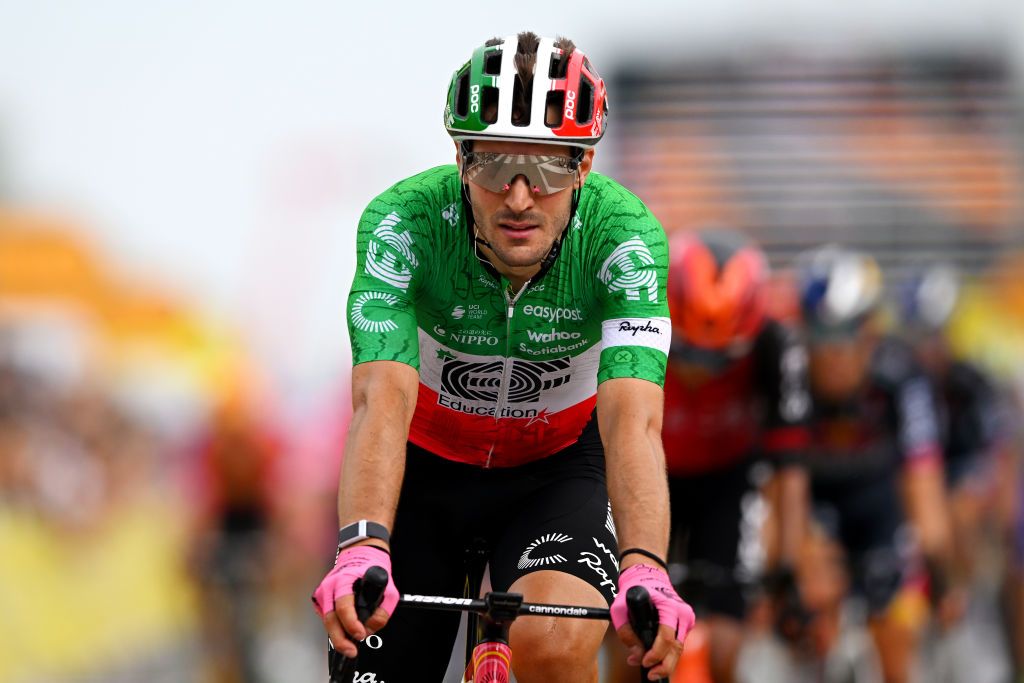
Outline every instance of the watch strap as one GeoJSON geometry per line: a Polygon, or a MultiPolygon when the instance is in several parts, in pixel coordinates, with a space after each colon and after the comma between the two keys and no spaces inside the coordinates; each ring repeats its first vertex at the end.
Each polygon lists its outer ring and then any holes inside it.
{"type": "Polygon", "coordinates": [[[349,524],[339,529],[338,536],[338,551],[360,541],[372,538],[390,542],[390,535],[386,527],[379,523],[367,520],[359,520],[359,521],[349,524]]]}

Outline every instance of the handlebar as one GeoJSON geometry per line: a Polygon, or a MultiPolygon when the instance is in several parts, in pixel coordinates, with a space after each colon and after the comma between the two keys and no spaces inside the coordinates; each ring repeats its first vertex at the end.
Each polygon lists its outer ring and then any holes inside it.
{"type": "MultiPolygon", "coordinates": [[[[365,623],[380,604],[389,578],[386,570],[378,566],[368,568],[362,579],[357,579],[353,586],[356,613],[360,621],[365,623]]],[[[329,641],[328,659],[329,683],[347,683],[353,679],[355,670],[356,659],[347,657],[338,652],[329,641]]]]}
{"type": "Polygon", "coordinates": [[[401,596],[398,606],[404,606],[445,611],[474,612],[498,623],[505,623],[513,621],[519,616],[553,616],[597,620],[610,620],[610,610],[606,608],[586,607],[544,603],[534,603],[524,602],[522,594],[505,592],[491,591],[481,599],[460,598],[406,594],[401,596]]]}
{"type": "MultiPolygon", "coordinates": [[[[479,599],[403,594],[398,602],[400,606],[446,611],[475,612],[494,624],[507,626],[519,616],[552,616],[596,620],[610,620],[610,609],[545,603],[524,602],[522,594],[492,591],[479,599]]],[[[634,585],[627,593],[626,598],[630,625],[641,641],[646,652],[653,645],[659,625],[657,612],[646,589],[634,585]]],[[[381,602],[388,579],[387,571],[377,565],[368,568],[362,579],[356,581],[353,587],[357,614],[361,622],[365,622],[381,602]]],[[[330,683],[350,682],[354,673],[355,661],[340,654],[332,646],[329,650],[330,683]]],[[[641,668],[641,681],[647,681],[647,668],[641,668]]]]}
{"type": "MultiPolygon", "coordinates": [[[[658,633],[659,623],[657,610],[650,598],[648,591],[644,587],[636,585],[630,588],[626,594],[626,600],[629,623],[634,632],[640,640],[646,653],[652,647],[658,633]]],[[[646,681],[649,670],[641,665],[641,681],[646,681]]],[[[663,682],[667,679],[659,679],[663,682]]]]}

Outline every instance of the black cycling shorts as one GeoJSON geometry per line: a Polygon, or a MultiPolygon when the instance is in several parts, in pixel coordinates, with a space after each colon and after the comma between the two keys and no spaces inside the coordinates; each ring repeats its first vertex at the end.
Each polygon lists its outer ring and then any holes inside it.
{"type": "MultiPolygon", "coordinates": [[[[539,570],[553,570],[575,575],[598,589],[610,605],[616,590],[618,549],[607,496],[603,450],[594,417],[575,444],[552,456],[519,467],[487,469],[443,459],[409,443],[405,476],[391,539],[392,569],[397,588],[403,593],[462,597],[466,583],[467,559],[475,547],[482,547],[488,559],[492,589],[504,592],[521,576],[539,570]]],[[[399,607],[383,630],[360,648],[358,671],[375,675],[377,681],[442,681],[458,630],[460,614],[399,607]]]]}
{"type": "Polygon", "coordinates": [[[883,476],[845,480],[812,481],[813,514],[816,520],[833,540],[840,542],[846,553],[853,594],[864,598],[871,614],[878,614],[886,610],[905,581],[907,561],[903,538],[905,520],[895,476],[883,476]]]}
{"type": "Polygon", "coordinates": [[[748,607],[747,595],[751,587],[753,571],[744,571],[740,558],[742,545],[759,544],[760,527],[749,522],[744,512],[760,494],[754,479],[753,460],[747,457],[720,470],[684,477],[670,477],[669,485],[671,504],[672,534],[669,557],[673,578],[683,577],[676,582],[680,594],[693,606],[699,615],[720,615],[739,620],[745,617],[748,607]]]}

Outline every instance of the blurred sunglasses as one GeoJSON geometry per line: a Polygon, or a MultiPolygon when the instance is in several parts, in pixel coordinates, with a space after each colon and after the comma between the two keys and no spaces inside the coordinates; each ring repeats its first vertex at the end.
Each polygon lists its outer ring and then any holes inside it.
{"type": "Polygon", "coordinates": [[[464,178],[492,192],[499,193],[507,192],[516,178],[521,175],[526,177],[528,183],[534,194],[547,195],[574,187],[580,162],[577,158],[554,155],[535,155],[482,152],[472,152],[464,156],[464,178]]]}

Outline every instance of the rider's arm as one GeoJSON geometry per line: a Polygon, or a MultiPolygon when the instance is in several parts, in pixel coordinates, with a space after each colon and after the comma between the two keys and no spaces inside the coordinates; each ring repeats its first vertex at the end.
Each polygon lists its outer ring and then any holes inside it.
{"type": "MultiPolygon", "coordinates": [[[[661,386],[645,380],[632,378],[618,378],[605,381],[599,386],[597,402],[598,421],[605,450],[608,487],[620,548],[641,548],[664,558],[667,551],[669,528],[669,501],[661,434],[663,399],[661,386]]],[[[631,554],[623,557],[620,570],[646,559],[640,554],[631,554]]]]}
{"type": "MultiPolygon", "coordinates": [[[[599,384],[597,404],[598,421],[605,450],[608,491],[616,526],[620,549],[639,548],[663,559],[667,551],[669,528],[669,500],[661,433],[663,398],[661,386],[652,382],[634,378],[615,378],[599,384]]],[[[646,653],[630,627],[620,628],[619,636],[629,649],[631,662],[651,669],[649,674],[666,679],[674,669],[682,648],[681,640],[693,624],[693,611],[679,599],[655,561],[636,552],[621,557],[620,573],[634,566],[634,571],[648,572],[651,590],[668,592],[660,596],[662,609],[683,609],[670,620],[679,619],[678,625],[671,626],[662,621],[653,644],[646,653]]],[[[620,578],[620,592],[625,589],[620,578]]]]}
{"type": "Polygon", "coordinates": [[[785,464],[776,473],[777,487],[777,496],[774,506],[779,525],[775,562],[778,567],[794,567],[803,542],[806,537],[809,515],[809,479],[805,467],[795,464],[785,464]]]}
{"type": "Polygon", "coordinates": [[[762,450],[775,466],[772,508],[779,527],[774,547],[769,550],[769,560],[775,568],[793,568],[805,536],[809,514],[809,480],[804,463],[806,450],[810,440],[808,424],[811,411],[811,398],[808,373],[808,356],[806,347],[795,331],[779,321],[769,320],[758,337],[755,348],[758,385],[764,401],[764,431],[762,437],[762,450]]]}
{"type": "MultiPolygon", "coordinates": [[[[917,374],[900,383],[896,390],[895,403],[901,447],[904,457],[903,493],[908,516],[935,581],[940,584],[947,582],[951,573],[952,561],[952,536],[937,418],[932,390],[926,378],[917,374]]],[[[932,597],[941,597],[943,586],[934,586],[939,590],[932,597]]]]}
{"type": "MultiPolygon", "coordinates": [[[[339,527],[364,519],[380,523],[392,529],[404,471],[406,443],[418,393],[418,372],[412,367],[403,363],[388,361],[372,361],[353,367],[353,415],[346,443],[338,494],[339,527]]],[[[387,548],[383,540],[370,539],[361,543],[387,548]]]]}

